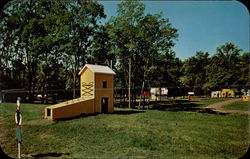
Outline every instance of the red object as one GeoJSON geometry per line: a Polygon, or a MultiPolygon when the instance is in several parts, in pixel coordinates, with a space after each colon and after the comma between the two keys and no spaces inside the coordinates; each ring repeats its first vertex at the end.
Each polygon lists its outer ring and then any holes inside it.
{"type": "Polygon", "coordinates": [[[141,93],[141,96],[149,97],[150,95],[150,91],[143,91],[145,92],[141,93]]]}

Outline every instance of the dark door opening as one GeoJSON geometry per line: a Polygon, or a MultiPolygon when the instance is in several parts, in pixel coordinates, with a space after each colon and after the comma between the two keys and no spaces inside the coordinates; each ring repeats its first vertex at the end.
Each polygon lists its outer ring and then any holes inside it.
{"type": "Polygon", "coordinates": [[[51,114],[51,109],[47,109],[47,116],[50,116],[51,114]]]}
{"type": "Polygon", "coordinates": [[[228,92],[226,92],[226,99],[228,96],[228,92]]]}
{"type": "Polygon", "coordinates": [[[101,103],[102,101],[101,108],[102,106],[102,111],[100,112],[104,113],[108,113],[108,98],[102,98],[102,99],[101,103]]]}

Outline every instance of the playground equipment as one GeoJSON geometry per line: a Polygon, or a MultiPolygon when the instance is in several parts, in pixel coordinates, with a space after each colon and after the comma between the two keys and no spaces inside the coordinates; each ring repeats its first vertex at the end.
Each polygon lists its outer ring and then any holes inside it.
{"type": "Polygon", "coordinates": [[[114,86],[114,78],[115,72],[107,66],[97,65],[86,64],[79,73],[80,77],[81,87],[81,97],[79,98],[56,104],[51,106],[45,107],[45,118],[49,119],[53,119],[68,118],[78,116],[82,114],[106,113],[113,112],[113,108],[114,86]]]}

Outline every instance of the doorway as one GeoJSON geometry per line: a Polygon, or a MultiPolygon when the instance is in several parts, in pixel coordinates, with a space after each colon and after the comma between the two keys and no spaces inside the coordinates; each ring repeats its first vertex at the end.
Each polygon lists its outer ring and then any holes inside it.
{"type": "Polygon", "coordinates": [[[51,116],[51,109],[47,109],[47,117],[50,116],[51,116]]]}
{"type": "Polygon", "coordinates": [[[101,109],[102,107],[101,112],[104,113],[108,113],[108,98],[102,98],[101,101],[102,105],[101,103],[101,109]]]}

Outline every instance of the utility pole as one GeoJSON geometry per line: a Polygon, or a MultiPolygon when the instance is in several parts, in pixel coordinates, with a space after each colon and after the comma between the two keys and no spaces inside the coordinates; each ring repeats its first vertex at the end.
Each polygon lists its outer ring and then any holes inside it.
{"type": "Polygon", "coordinates": [[[129,100],[128,103],[129,101],[128,106],[130,110],[131,108],[131,58],[130,56],[129,63],[129,82],[128,86],[129,84],[128,93],[129,100]]]}
{"type": "Polygon", "coordinates": [[[73,75],[73,97],[75,100],[76,92],[75,94],[76,90],[75,88],[76,82],[76,76],[75,78],[76,74],[76,68],[74,66],[73,75]]]}
{"type": "Polygon", "coordinates": [[[76,68],[77,70],[76,61],[76,54],[75,52],[73,59],[72,65],[73,69],[73,97],[75,100],[76,94],[76,87],[75,89],[76,83],[76,68]]]}

